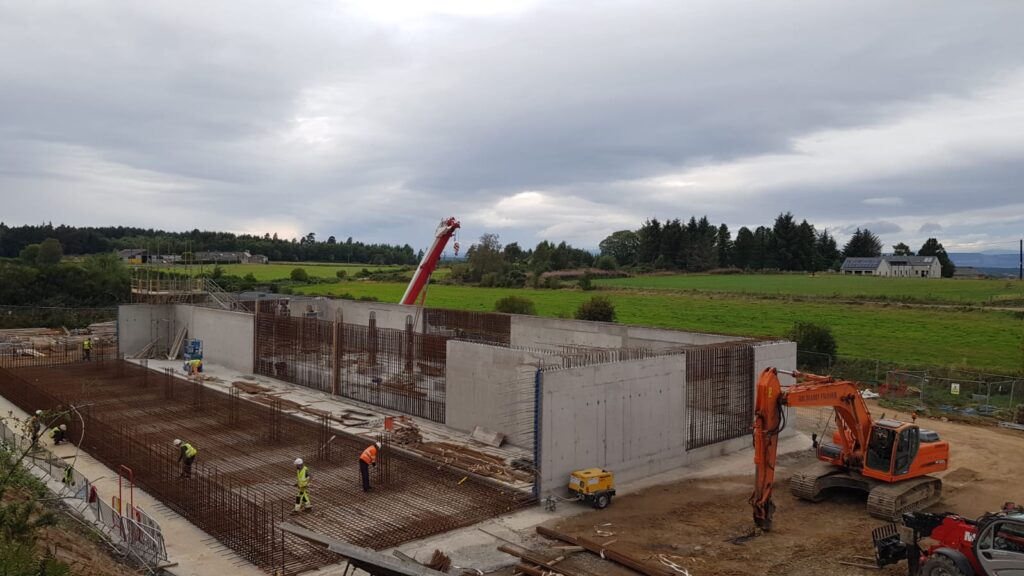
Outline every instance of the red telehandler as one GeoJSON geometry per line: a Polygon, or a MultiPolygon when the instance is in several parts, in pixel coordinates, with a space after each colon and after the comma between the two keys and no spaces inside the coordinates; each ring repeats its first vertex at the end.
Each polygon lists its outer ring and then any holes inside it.
{"type": "Polygon", "coordinates": [[[972,520],[950,513],[935,514],[922,512],[903,513],[900,526],[892,524],[875,529],[872,533],[877,564],[880,568],[907,559],[909,576],[1024,576],[1024,508],[1008,502],[1000,512],[972,520]]]}
{"type": "Polygon", "coordinates": [[[794,474],[790,481],[791,493],[802,499],[820,502],[831,488],[855,489],[868,493],[867,507],[870,514],[891,521],[897,520],[903,512],[921,509],[939,501],[941,494],[941,480],[927,474],[944,470],[948,467],[949,444],[940,440],[937,433],[920,429],[916,424],[887,419],[873,420],[856,384],[849,381],[838,381],[830,377],[766,368],[757,382],[753,430],[756,472],[755,489],[750,499],[756,526],[770,531],[774,507],[771,498],[777,455],[778,438],[785,425],[785,406],[830,407],[834,409],[836,429],[831,442],[815,443],[819,462],[814,466],[794,474]],[[779,372],[795,376],[797,384],[783,388],[778,377],[779,372]]]}

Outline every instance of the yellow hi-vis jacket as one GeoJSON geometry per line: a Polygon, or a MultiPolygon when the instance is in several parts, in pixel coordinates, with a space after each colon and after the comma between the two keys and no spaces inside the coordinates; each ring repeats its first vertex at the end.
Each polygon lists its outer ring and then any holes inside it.
{"type": "Polygon", "coordinates": [[[187,443],[183,443],[181,447],[186,458],[194,458],[197,454],[197,449],[192,446],[191,444],[186,442],[187,443]]]}
{"type": "Polygon", "coordinates": [[[310,477],[308,467],[303,465],[301,469],[297,470],[297,485],[300,489],[304,489],[308,486],[310,477]]]}

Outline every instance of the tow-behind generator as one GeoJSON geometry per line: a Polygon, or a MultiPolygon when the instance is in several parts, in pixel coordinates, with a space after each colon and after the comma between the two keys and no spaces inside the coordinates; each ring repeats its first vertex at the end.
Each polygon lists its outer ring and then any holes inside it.
{"type": "Polygon", "coordinates": [[[616,493],[614,486],[614,478],[612,472],[599,468],[591,468],[572,472],[568,486],[570,495],[590,504],[599,510],[607,507],[616,493]]]}

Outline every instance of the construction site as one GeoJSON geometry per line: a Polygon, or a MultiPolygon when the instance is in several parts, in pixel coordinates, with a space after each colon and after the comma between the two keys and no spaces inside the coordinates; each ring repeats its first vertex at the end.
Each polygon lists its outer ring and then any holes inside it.
{"type": "Polygon", "coordinates": [[[369,550],[385,550],[565,498],[565,484],[573,470],[596,467],[613,470],[620,485],[731,453],[749,444],[749,419],[755,375],[767,365],[793,366],[796,349],[788,343],[618,325],[337,300],[287,300],[174,302],[172,290],[154,290],[150,302],[120,306],[116,327],[85,361],[78,342],[54,344],[28,338],[4,357],[0,394],[27,413],[73,406],[79,417],[68,419],[68,437],[83,439],[80,448],[116,473],[129,468],[132,484],[213,537],[239,557],[270,574],[300,574],[343,561],[295,529],[369,550]],[[314,471],[313,512],[292,515],[294,458],[302,458],[314,471]],[[379,465],[372,470],[372,492],[359,489],[359,452],[374,441],[382,443],[379,465]],[[202,451],[190,479],[180,479],[175,438],[183,437],[202,451]],[[201,355],[203,372],[187,373],[181,359],[201,355]]]}
{"type": "Polygon", "coordinates": [[[958,557],[942,546],[921,544],[942,525],[985,535],[999,526],[999,538],[1024,552],[1024,510],[1009,501],[1024,467],[1015,454],[1024,424],[991,429],[883,410],[859,384],[796,371],[796,345],[792,342],[597,322],[439,309],[416,305],[439,249],[436,241],[399,304],[259,294],[247,298],[217,290],[211,282],[135,278],[132,303],[119,306],[116,322],[94,324],[84,330],[11,330],[0,333],[0,395],[10,408],[0,430],[4,444],[22,448],[30,468],[133,563],[151,573],[211,574],[532,575],[704,575],[906,573],[897,563],[924,564],[925,574],[982,574],[933,571],[954,561],[980,565],[969,550],[958,557]],[[59,430],[68,443],[42,441],[39,429],[59,430]],[[941,510],[953,509],[969,518],[1001,508],[1002,512],[975,522],[941,510]]]}

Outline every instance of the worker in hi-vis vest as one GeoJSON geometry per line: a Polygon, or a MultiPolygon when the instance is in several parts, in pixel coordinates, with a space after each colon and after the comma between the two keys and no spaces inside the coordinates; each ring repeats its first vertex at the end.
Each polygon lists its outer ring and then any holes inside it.
{"type": "Polygon", "coordinates": [[[179,448],[180,452],[178,461],[183,463],[183,467],[180,476],[182,478],[191,478],[192,465],[197,455],[197,449],[188,442],[183,442],[179,439],[174,439],[174,445],[179,448]]]}
{"type": "Polygon", "coordinates": [[[297,473],[296,486],[298,490],[296,495],[294,511],[298,512],[301,510],[310,511],[312,508],[308,492],[308,487],[311,476],[308,468],[301,458],[297,458],[294,462],[297,473]]]}
{"type": "Polygon", "coordinates": [[[369,479],[369,468],[371,465],[375,467],[377,462],[378,452],[381,447],[381,442],[375,442],[363,451],[359,459],[359,463],[363,492],[371,490],[369,479]]]}
{"type": "Polygon", "coordinates": [[[66,424],[60,424],[59,426],[52,429],[50,433],[50,436],[55,446],[61,444],[67,440],[66,433],[67,435],[67,428],[66,424]]]}

